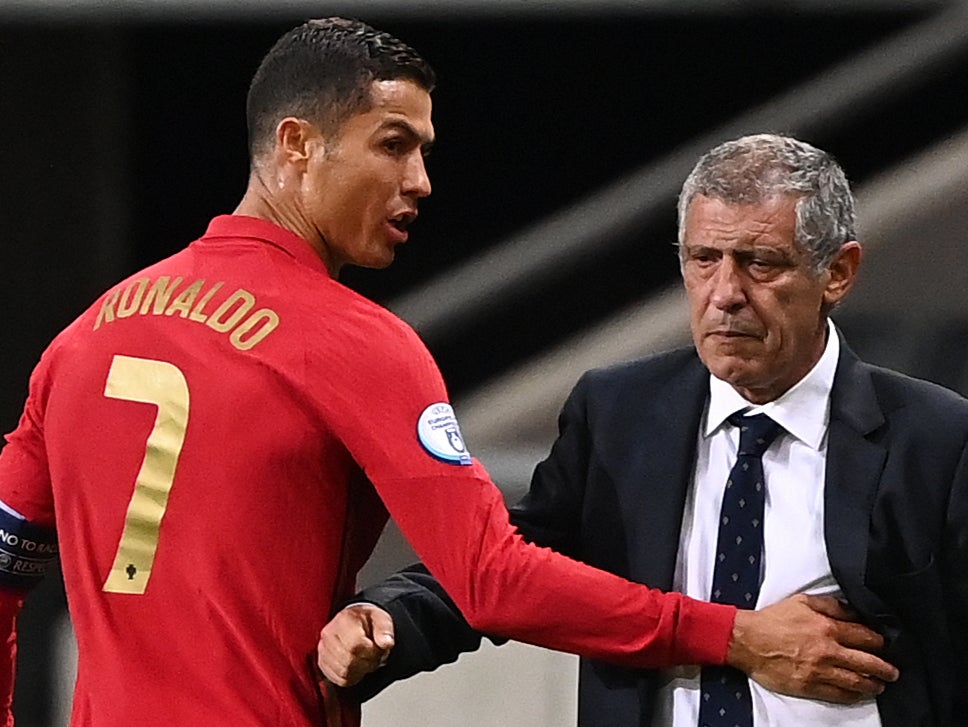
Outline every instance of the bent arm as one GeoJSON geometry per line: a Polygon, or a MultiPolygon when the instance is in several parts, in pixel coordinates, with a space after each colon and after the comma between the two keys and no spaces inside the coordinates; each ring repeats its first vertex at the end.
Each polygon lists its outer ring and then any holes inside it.
{"type": "MultiPolygon", "coordinates": [[[[881,637],[860,625],[845,623],[843,614],[829,612],[836,604],[820,604],[796,597],[765,611],[745,613],[742,625],[736,619],[729,643],[728,661],[779,691],[799,696],[848,702],[883,690],[883,682],[896,679],[896,669],[869,653],[882,647],[881,637]]],[[[360,600],[370,601],[390,612],[396,624],[396,645],[390,652],[386,666],[376,671],[356,690],[356,697],[369,698],[395,680],[456,660],[460,653],[478,648],[483,635],[469,625],[443,586],[423,566],[415,566],[360,594],[360,600]]],[[[559,436],[548,459],[537,467],[529,492],[511,511],[511,520],[526,540],[548,546],[570,555],[578,555],[588,464],[590,435],[586,423],[583,386],[579,384],[566,404],[559,422],[559,436]]],[[[512,605],[527,605],[508,599],[512,605]]]]}

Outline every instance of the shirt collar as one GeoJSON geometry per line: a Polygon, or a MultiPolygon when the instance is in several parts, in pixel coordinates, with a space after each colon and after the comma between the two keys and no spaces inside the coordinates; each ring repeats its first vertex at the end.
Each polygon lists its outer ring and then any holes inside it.
{"type": "Polygon", "coordinates": [[[268,220],[242,215],[221,215],[212,219],[202,239],[207,240],[222,238],[245,238],[258,239],[284,251],[298,261],[331,277],[323,261],[306,240],[268,220]]]}
{"type": "Polygon", "coordinates": [[[829,422],[829,402],[840,351],[839,336],[832,320],[828,319],[827,341],[822,356],[808,374],[776,400],[757,406],[747,401],[729,383],[709,375],[710,395],[705,424],[702,429],[704,437],[710,437],[733,413],[750,409],[749,414],[767,414],[788,432],[814,449],[819,449],[829,422]]]}

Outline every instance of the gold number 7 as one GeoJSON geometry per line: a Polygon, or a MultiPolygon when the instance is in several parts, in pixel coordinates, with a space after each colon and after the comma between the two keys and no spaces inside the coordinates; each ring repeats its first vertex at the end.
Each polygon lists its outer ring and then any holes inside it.
{"type": "Polygon", "coordinates": [[[179,368],[168,362],[117,355],[113,358],[104,393],[106,397],[156,405],[157,413],[153,428],[147,439],[144,457],[128,507],[123,529],[113,566],[103,586],[105,592],[143,594],[149,581],[159,539],[161,522],[165,513],[179,458],[184,442],[189,413],[189,391],[185,377],[179,368]]]}

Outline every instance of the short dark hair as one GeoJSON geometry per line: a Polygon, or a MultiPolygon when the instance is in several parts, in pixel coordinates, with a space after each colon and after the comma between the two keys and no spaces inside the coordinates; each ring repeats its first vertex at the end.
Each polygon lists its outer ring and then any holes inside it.
{"type": "Polygon", "coordinates": [[[436,82],[435,73],[429,64],[409,46],[392,36],[357,20],[332,17],[310,20],[283,35],[265,55],[250,84],[247,99],[248,144],[250,161],[268,149],[277,124],[283,117],[292,116],[309,121],[327,133],[336,133],[347,119],[370,108],[370,85],[375,81],[404,79],[412,81],[430,93],[436,82]]]}

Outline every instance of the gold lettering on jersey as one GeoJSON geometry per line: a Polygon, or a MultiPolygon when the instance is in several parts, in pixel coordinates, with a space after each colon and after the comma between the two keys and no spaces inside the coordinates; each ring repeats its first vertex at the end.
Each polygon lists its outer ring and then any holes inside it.
{"type": "Polygon", "coordinates": [[[121,290],[115,290],[106,295],[103,303],[98,315],[94,326],[94,330],[98,329],[102,323],[109,323],[115,320],[114,308],[121,293],[121,290]]]}
{"type": "Polygon", "coordinates": [[[134,314],[140,307],[142,298],[149,282],[149,278],[140,278],[129,284],[122,292],[119,300],[117,306],[116,314],[118,318],[125,318],[134,314]]]}
{"type": "Polygon", "coordinates": [[[165,315],[170,316],[177,312],[184,318],[188,316],[195,301],[205,282],[204,278],[196,281],[184,291],[180,293],[166,310],[165,315]]]}
{"type": "Polygon", "coordinates": [[[223,282],[216,282],[203,296],[195,306],[189,315],[190,319],[197,322],[206,322],[208,316],[203,314],[202,312],[207,304],[218,290],[222,287],[223,282]]]}
{"type": "Polygon", "coordinates": [[[163,314],[174,291],[181,283],[183,279],[177,276],[174,281],[169,282],[170,276],[160,276],[148,291],[143,300],[139,312],[142,315],[147,314],[150,308],[153,315],[159,315],[163,314]]]}
{"type": "Polygon", "coordinates": [[[220,332],[225,333],[237,325],[242,318],[255,304],[255,297],[247,291],[239,289],[215,310],[207,322],[208,326],[220,332]],[[231,310],[231,315],[225,315],[231,310]]]}
{"type": "Polygon", "coordinates": [[[270,309],[263,308],[251,315],[236,328],[230,335],[230,341],[235,347],[241,350],[249,350],[271,333],[279,325],[279,317],[277,313],[270,309]]]}
{"type": "Polygon", "coordinates": [[[271,308],[257,308],[256,296],[241,287],[223,299],[225,281],[217,281],[206,287],[206,279],[198,279],[183,288],[183,277],[159,276],[156,280],[144,276],[106,293],[94,325],[95,330],[118,319],[149,315],[175,317],[204,324],[218,333],[227,334],[231,345],[241,351],[248,351],[264,340],[280,323],[279,315],[271,308]]]}

